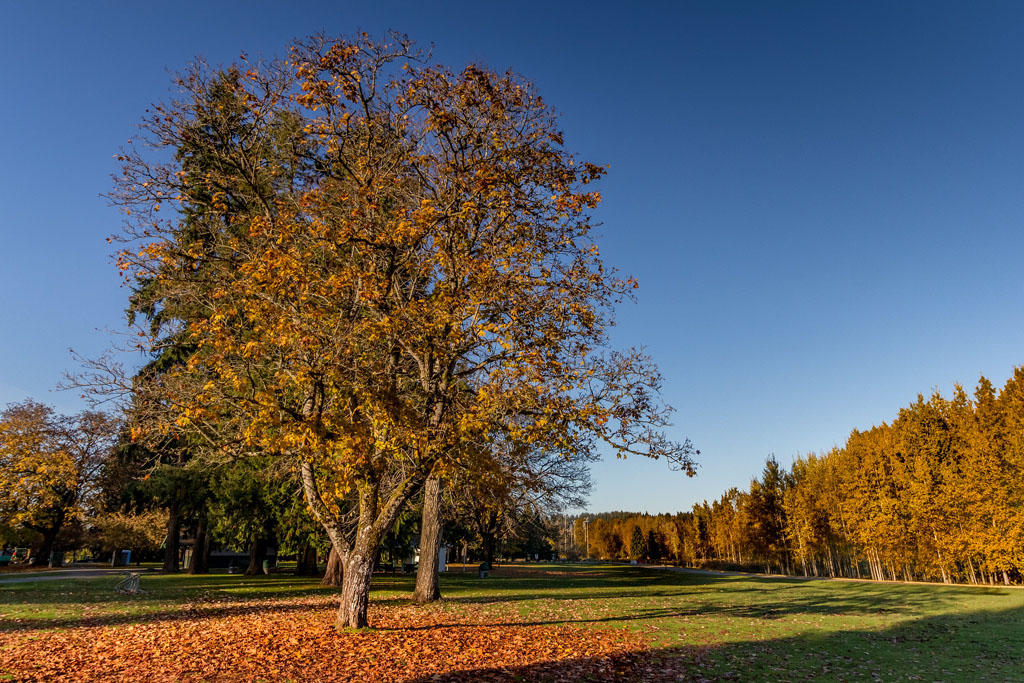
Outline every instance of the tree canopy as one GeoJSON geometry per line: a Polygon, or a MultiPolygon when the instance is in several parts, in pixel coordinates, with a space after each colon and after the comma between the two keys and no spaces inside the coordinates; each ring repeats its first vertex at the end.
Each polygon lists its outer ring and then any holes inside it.
{"type": "Polygon", "coordinates": [[[119,423],[103,413],[86,411],[70,416],[57,415],[49,406],[30,400],[6,407],[0,414],[0,521],[9,529],[25,528],[41,536],[41,546],[35,557],[35,564],[47,563],[59,533],[70,522],[84,518],[91,508],[98,491],[102,467],[114,444],[119,423]]]}
{"type": "Polygon", "coordinates": [[[341,623],[363,626],[372,554],[409,499],[434,475],[494,471],[492,450],[480,446],[496,438],[586,461],[602,446],[618,454],[661,457],[692,475],[694,449],[664,436],[670,410],[658,398],[660,375],[642,350],[610,348],[606,333],[616,304],[631,297],[637,282],[605,268],[593,239],[590,212],[601,199],[591,186],[605,171],[567,152],[553,112],[528,81],[512,73],[497,74],[473,64],[457,72],[432,62],[401,35],[381,43],[364,34],[351,39],[311,38],[294,45],[287,60],[239,64],[217,70],[198,64],[178,79],[181,99],[156,108],[144,122],[145,138],[120,156],[123,169],[112,197],[126,212],[120,267],[136,288],[136,304],[161,322],[140,331],[140,344],[155,353],[173,346],[190,350],[183,362],[120,383],[131,391],[135,437],[177,443],[211,460],[272,455],[289,459],[302,477],[307,502],[346,564],[341,623]]]}

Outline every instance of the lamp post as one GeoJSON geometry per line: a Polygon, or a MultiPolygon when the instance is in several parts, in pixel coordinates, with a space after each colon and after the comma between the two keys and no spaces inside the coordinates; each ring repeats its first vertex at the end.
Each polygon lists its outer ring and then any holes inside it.
{"type": "Polygon", "coordinates": [[[589,548],[589,524],[590,520],[585,518],[584,522],[586,545],[586,559],[590,559],[589,548]]]}

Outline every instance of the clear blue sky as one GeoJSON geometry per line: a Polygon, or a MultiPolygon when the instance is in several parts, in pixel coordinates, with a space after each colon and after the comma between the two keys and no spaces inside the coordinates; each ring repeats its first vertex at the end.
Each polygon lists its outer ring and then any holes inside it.
{"type": "Polygon", "coordinates": [[[240,52],[281,54],[291,39],[323,30],[331,34],[397,29],[433,46],[437,59],[456,67],[472,61],[525,74],[561,113],[568,146],[588,160],[610,165],[600,212],[605,260],[640,279],[640,302],[623,310],[614,336],[619,344],[645,344],[663,369],[667,399],[677,407],[675,436],[689,436],[703,452],[699,477],[689,481],[658,463],[613,461],[596,466],[591,510],[675,511],[734,486],[746,487],[770,452],[788,465],[792,456],[841,444],[850,431],[890,419],[920,392],[974,383],[982,372],[999,385],[1024,358],[1024,230],[1024,4],[1016,2],[708,2],[701,3],[477,2],[340,2],[18,3],[0,3],[0,404],[31,396],[70,411],[82,406],[73,394],[50,392],[72,362],[67,348],[94,355],[110,342],[102,329],[120,327],[127,294],[119,285],[104,237],[117,230],[119,217],[99,196],[109,188],[113,159],[148,104],[168,96],[169,74],[200,54],[213,63],[231,62],[240,52]]]}

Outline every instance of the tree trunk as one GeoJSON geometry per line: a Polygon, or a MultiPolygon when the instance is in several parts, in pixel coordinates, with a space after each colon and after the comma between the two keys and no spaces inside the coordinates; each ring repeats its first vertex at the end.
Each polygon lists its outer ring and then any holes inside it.
{"type": "Polygon", "coordinates": [[[314,576],[318,575],[317,556],[316,550],[312,545],[307,543],[302,548],[297,557],[296,575],[301,576],[314,576]]]}
{"type": "Polygon", "coordinates": [[[884,575],[881,569],[881,562],[876,548],[872,547],[868,557],[869,567],[872,580],[884,580],[884,575]]]}
{"type": "Polygon", "coordinates": [[[257,534],[252,543],[250,549],[250,561],[245,573],[246,576],[251,576],[263,574],[263,563],[266,557],[267,543],[265,539],[261,534],[257,534]]]}
{"type": "Polygon", "coordinates": [[[193,575],[198,574],[208,574],[208,560],[210,549],[210,540],[207,528],[207,523],[205,516],[201,516],[198,522],[194,542],[188,573],[193,575]]]}
{"type": "Polygon", "coordinates": [[[438,477],[430,477],[426,483],[421,527],[420,546],[420,555],[415,590],[412,598],[419,603],[424,603],[439,600],[441,596],[439,585],[439,556],[442,535],[441,510],[442,487],[438,477]]]}
{"type": "Polygon", "coordinates": [[[325,574],[321,582],[321,586],[336,587],[340,587],[343,583],[344,564],[342,559],[336,549],[332,546],[328,558],[326,570],[325,574]]]}
{"type": "Polygon", "coordinates": [[[168,573],[176,573],[179,569],[179,550],[180,520],[178,506],[177,502],[172,502],[168,507],[167,537],[165,545],[163,572],[168,573]]]}
{"type": "Polygon", "coordinates": [[[343,562],[342,593],[337,622],[338,626],[360,628],[367,626],[367,613],[373,558],[385,533],[394,523],[409,498],[416,494],[425,481],[423,474],[417,470],[389,493],[382,506],[379,499],[380,483],[375,480],[364,480],[359,486],[359,513],[354,542],[350,547],[340,527],[338,519],[331,515],[320,496],[312,463],[302,463],[301,474],[305,496],[313,514],[326,530],[334,548],[343,562]]]}
{"type": "Polygon", "coordinates": [[[938,563],[941,573],[943,584],[949,584],[950,582],[949,577],[946,571],[945,564],[941,551],[939,548],[939,539],[936,531],[933,527],[933,538],[936,544],[936,552],[938,563]]]}
{"type": "Polygon", "coordinates": [[[484,513],[483,517],[477,517],[477,524],[478,532],[481,538],[481,548],[483,555],[483,559],[487,564],[489,568],[493,569],[499,528],[499,521],[497,511],[491,510],[484,513]]]}
{"type": "Polygon", "coordinates": [[[51,555],[54,549],[59,528],[52,528],[43,532],[43,541],[38,553],[34,555],[31,564],[33,566],[47,566],[50,562],[51,555]]]}
{"type": "Polygon", "coordinates": [[[424,479],[410,479],[411,486],[400,492],[393,493],[382,508],[378,498],[380,491],[378,482],[366,482],[359,492],[359,520],[353,545],[345,558],[341,600],[337,621],[339,627],[363,628],[368,626],[367,613],[372,572],[372,561],[385,533],[394,523],[409,497],[424,483],[424,479]]]}
{"type": "Polygon", "coordinates": [[[485,561],[489,568],[493,568],[496,549],[496,535],[492,533],[482,534],[482,549],[485,561]]]}
{"type": "Polygon", "coordinates": [[[377,498],[379,491],[377,483],[371,483],[361,490],[359,496],[359,521],[353,547],[344,559],[342,593],[336,624],[340,627],[363,628],[368,626],[367,614],[374,556],[386,529],[390,527],[398,513],[396,509],[381,515],[377,498]]]}
{"type": "Polygon", "coordinates": [[[345,562],[341,601],[339,607],[337,622],[338,627],[364,628],[369,626],[367,616],[372,569],[372,551],[367,554],[365,545],[358,543],[345,562]]]}

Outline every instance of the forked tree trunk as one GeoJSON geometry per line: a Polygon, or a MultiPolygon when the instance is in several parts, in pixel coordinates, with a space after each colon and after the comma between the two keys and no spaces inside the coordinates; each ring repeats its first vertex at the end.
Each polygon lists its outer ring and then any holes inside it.
{"type": "Polygon", "coordinates": [[[391,493],[383,503],[379,500],[380,486],[378,481],[364,481],[360,487],[358,521],[354,543],[349,547],[338,521],[327,509],[319,493],[311,463],[302,463],[300,472],[306,498],[313,514],[324,527],[343,565],[342,593],[337,622],[338,627],[362,628],[368,626],[367,613],[373,560],[384,534],[394,523],[409,498],[416,494],[425,481],[425,475],[415,471],[391,493]]]}
{"type": "Polygon", "coordinates": [[[351,549],[345,558],[341,602],[339,607],[337,623],[338,627],[364,628],[368,626],[367,612],[374,557],[386,532],[394,523],[408,499],[424,483],[425,478],[410,477],[402,489],[393,493],[382,507],[378,498],[380,491],[377,482],[368,482],[359,492],[359,519],[355,539],[351,549]]]}
{"type": "Polygon", "coordinates": [[[327,562],[326,571],[321,583],[322,586],[333,587],[342,587],[343,575],[344,564],[342,558],[336,549],[332,545],[327,562]]]}
{"type": "Polygon", "coordinates": [[[336,625],[340,627],[363,628],[368,626],[367,613],[374,558],[385,530],[391,526],[398,513],[398,509],[381,514],[378,504],[379,489],[377,483],[370,483],[359,491],[359,519],[354,543],[344,560],[342,592],[336,625]]]}
{"type": "Polygon", "coordinates": [[[442,535],[441,512],[442,487],[438,477],[430,477],[426,483],[421,527],[420,546],[420,555],[415,589],[413,597],[417,602],[424,603],[439,600],[441,596],[439,585],[439,556],[442,535]]]}

